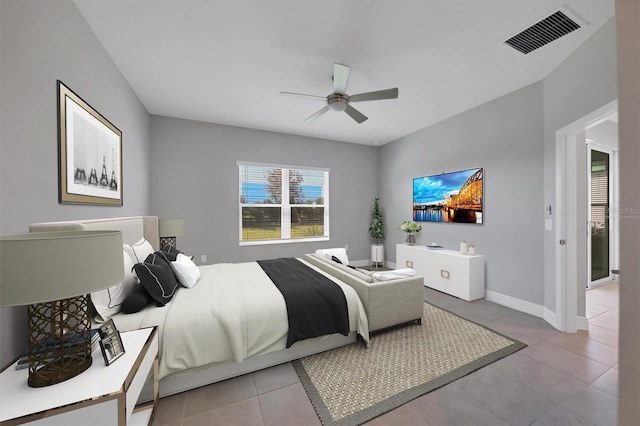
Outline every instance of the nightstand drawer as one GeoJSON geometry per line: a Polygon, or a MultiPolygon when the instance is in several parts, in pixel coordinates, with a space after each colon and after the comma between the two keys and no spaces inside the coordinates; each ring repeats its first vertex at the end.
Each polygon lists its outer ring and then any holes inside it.
{"type": "Polygon", "coordinates": [[[29,422],[28,425],[49,426],[58,426],[62,425],[69,426],[87,426],[87,419],[93,419],[91,425],[94,426],[112,426],[118,424],[117,400],[116,398],[99,403],[90,405],[60,414],[29,422]]]}

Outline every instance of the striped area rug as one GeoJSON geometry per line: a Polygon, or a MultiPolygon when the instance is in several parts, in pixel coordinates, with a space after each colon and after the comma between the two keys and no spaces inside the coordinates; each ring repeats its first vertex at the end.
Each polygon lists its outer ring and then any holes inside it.
{"type": "Polygon", "coordinates": [[[413,324],[373,334],[369,349],[360,341],[356,343],[294,361],[293,365],[323,425],[359,425],[468,374],[527,346],[526,345],[425,302],[422,325],[413,324]]]}

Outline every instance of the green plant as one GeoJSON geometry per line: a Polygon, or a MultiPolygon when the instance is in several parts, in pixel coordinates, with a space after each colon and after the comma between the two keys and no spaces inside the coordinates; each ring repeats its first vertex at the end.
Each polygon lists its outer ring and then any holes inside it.
{"type": "Polygon", "coordinates": [[[373,199],[373,208],[372,208],[370,225],[369,229],[370,235],[372,238],[376,239],[376,245],[379,245],[379,240],[384,239],[384,229],[383,216],[381,211],[378,197],[373,199]]]}

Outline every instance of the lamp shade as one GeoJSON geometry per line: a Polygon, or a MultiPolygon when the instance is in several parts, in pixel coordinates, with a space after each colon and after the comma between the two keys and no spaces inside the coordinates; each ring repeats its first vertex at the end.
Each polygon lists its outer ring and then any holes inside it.
{"type": "Polygon", "coordinates": [[[185,227],[183,218],[169,218],[165,219],[158,219],[158,227],[159,237],[168,237],[185,236],[185,227]]]}
{"type": "Polygon", "coordinates": [[[83,295],[115,285],[123,279],[124,271],[122,232],[118,231],[66,231],[62,232],[38,232],[26,234],[0,236],[0,305],[23,305],[47,302],[83,295]]]}

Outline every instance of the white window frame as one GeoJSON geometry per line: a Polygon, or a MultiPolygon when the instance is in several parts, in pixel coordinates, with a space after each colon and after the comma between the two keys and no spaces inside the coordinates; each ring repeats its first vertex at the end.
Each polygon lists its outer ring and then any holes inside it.
{"type": "Polygon", "coordinates": [[[309,166],[298,166],[255,162],[237,161],[238,170],[239,208],[238,214],[239,224],[239,246],[245,246],[314,242],[329,240],[329,169],[309,166]],[[246,204],[240,203],[242,192],[242,179],[240,175],[240,166],[250,166],[276,168],[281,169],[282,173],[282,189],[281,204],[269,204],[269,206],[281,208],[281,238],[270,240],[242,240],[242,215],[243,207],[254,207],[261,204],[246,204]],[[290,204],[289,195],[289,170],[307,170],[320,171],[324,172],[323,192],[324,222],[324,235],[315,237],[299,238],[291,238],[291,206],[300,206],[297,204],[290,204]]]}

